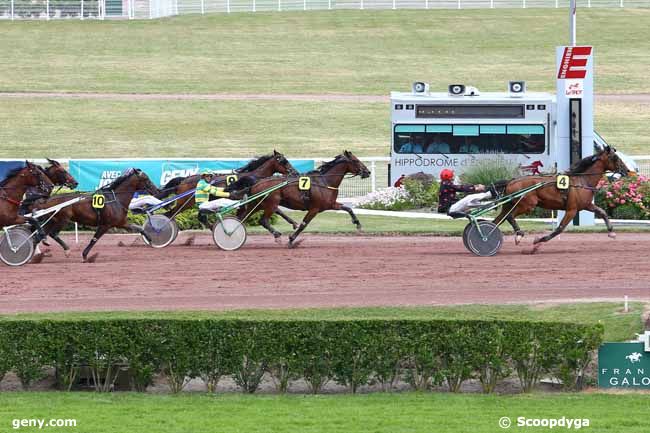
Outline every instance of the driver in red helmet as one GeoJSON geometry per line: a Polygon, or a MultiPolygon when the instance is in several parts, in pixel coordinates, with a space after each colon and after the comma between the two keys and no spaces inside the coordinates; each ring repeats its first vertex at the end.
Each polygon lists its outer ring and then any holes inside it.
{"type": "Polygon", "coordinates": [[[454,179],[455,175],[452,169],[443,169],[440,174],[441,184],[440,183],[438,213],[446,213],[455,218],[466,216],[464,211],[470,206],[477,202],[494,197],[491,191],[486,192],[486,188],[483,184],[475,185],[469,185],[455,184],[454,179]],[[456,196],[457,192],[472,193],[457,201],[456,196]]]}

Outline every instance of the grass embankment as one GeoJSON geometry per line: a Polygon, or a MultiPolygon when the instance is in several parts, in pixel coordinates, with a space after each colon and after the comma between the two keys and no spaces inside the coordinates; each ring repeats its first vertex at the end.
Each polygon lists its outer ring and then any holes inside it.
{"type": "MultiPolygon", "coordinates": [[[[3,54],[0,63],[0,91],[23,91],[186,93],[234,92],[253,93],[345,93],[387,95],[390,90],[409,89],[411,81],[418,79],[429,80],[432,89],[444,91],[449,83],[461,82],[478,86],[482,90],[504,90],[509,79],[526,79],[531,90],[555,91],[555,47],[567,43],[566,9],[539,9],[387,10],[378,11],[351,10],[280,13],[266,12],[184,16],[152,21],[98,21],[0,22],[0,38],[3,42],[3,54]]],[[[650,41],[645,33],[650,9],[588,8],[580,9],[580,42],[596,46],[597,92],[650,92],[646,73],[650,66],[650,41]]]]}
{"type": "Polygon", "coordinates": [[[272,310],[243,310],[221,311],[137,312],[91,312],[41,313],[24,313],[12,315],[0,315],[0,320],[15,320],[20,319],[39,320],[43,319],[56,320],[84,319],[89,320],[147,318],[201,319],[210,318],[241,319],[259,320],[264,319],[283,320],[287,319],[295,320],[388,319],[477,319],[526,320],[579,322],[588,324],[602,322],[605,328],[604,341],[623,341],[633,338],[636,332],[641,332],[643,303],[630,303],[630,313],[622,313],[623,304],[607,303],[578,303],[573,304],[501,305],[473,305],[434,307],[384,307],[362,308],[335,308],[272,310]]]}
{"type": "MultiPolygon", "coordinates": [[[[386,156],[390,149],[390,121],[387,103],[270,101],[206,101],[202,100],[154,101],[146,100],[126,101],[122,100],[17,98],[0,100],[0,156],[41,158],[45,156],[77,158],[127,157],[248,157],[264,154],[276,149],[290,157],[332,157],[347,149],[359,156],[386,156]]],[[[609,142],[628,154],[650,154],[650,135],[645,133],[650,117],[650,104],[603,103],[596,106],[596,128],[609,142]]]]}
{"type": "MultiPolygon", "coordinates": [[[[510,430],[522,430],[516,426],[517,417],[589,419],[587,431],[597,433],[615,432],[628,433],[647,433],[647,413],[650,408],[650,395],[563,394],[542,394],[507,396],[403,393],[399,394],[385,394],[318,396],[178,395],[148,395],[129,393],[100,394],[86,393],[2,393],[0,397],[0,425],[4,431],[12,431],[12,419],[77,419],[76,428],[57,428],[56,431],[82,433],[143,432],[265,432],[347,433],[362,432],[392,433],[401,432],[425,432],[456,433],[460,432],[493,433],[505,431],[498,424],[500,417],[510,417],[515,424],[510,430]]],[[[39,428],[23,428],[19,431],[35,432],[39,428]]],[[[533,431],[549,429],[537,427],[533,431]]]]}

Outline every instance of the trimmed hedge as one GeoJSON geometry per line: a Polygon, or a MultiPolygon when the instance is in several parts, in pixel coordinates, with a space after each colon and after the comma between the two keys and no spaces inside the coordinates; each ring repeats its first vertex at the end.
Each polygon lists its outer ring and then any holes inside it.
{"type": "Polygon", "coordinates": [[[400,378],[408,381],[416,389],[424,390],[445,383],[450,391],[458,392],[463,382],[471,378],[479,379],[485,392],[491,392],[501,380],[515,371],[525,392],[533,389],[544,374],[560,378],[567,388],[575,389],[602,338],[603,325],[516,321],[409,320],[290,321],[213,319],[207,320],[135,319],[131,320],[22,320],[0,321],[0,379],[6,371],[15,371],[25,388],[41,378],[46,367],[55,367],[60,388],[70,390],[81,366],[89,366],[96,391],[110,391],[120,369],[129,368],[133,390],[144,391],[156,374],[161,373],[167,378],[173,392],[180,392],[190,378],[202,377],[212,392],[222,376],[231,375],[244,392],[252,393],[257,390],[263,375],[268,372],[272,375],[279,391],[284,392],[290,380],[304,378],[312,392],[317,393],[330,379],[344,385],[353,393],[366,384],[380,383],[386,391],[400,378]]]}

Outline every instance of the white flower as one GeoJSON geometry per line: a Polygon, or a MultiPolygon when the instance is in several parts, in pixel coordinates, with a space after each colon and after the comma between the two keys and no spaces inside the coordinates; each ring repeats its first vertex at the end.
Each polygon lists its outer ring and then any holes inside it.
{"type": "Polygon", "coordinates": [[[368,194],[360,199],[357,204],[361,207],[382,207],[389,208],[400,202],[408,201],[411,198],[405,188],[401,187],[389,187],[368,194]]]}

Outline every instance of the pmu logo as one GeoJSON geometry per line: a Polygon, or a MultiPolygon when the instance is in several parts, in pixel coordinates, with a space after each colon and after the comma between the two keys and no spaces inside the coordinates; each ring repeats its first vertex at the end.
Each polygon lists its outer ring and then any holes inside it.
{"type": "Polygon", "coordinates": [[[560,65],[557,79],[585,79],[587,70],[586,66],[592,51],[592,47],[584,46],[582,47],[565,47],[564,53],[560,65]]]}

